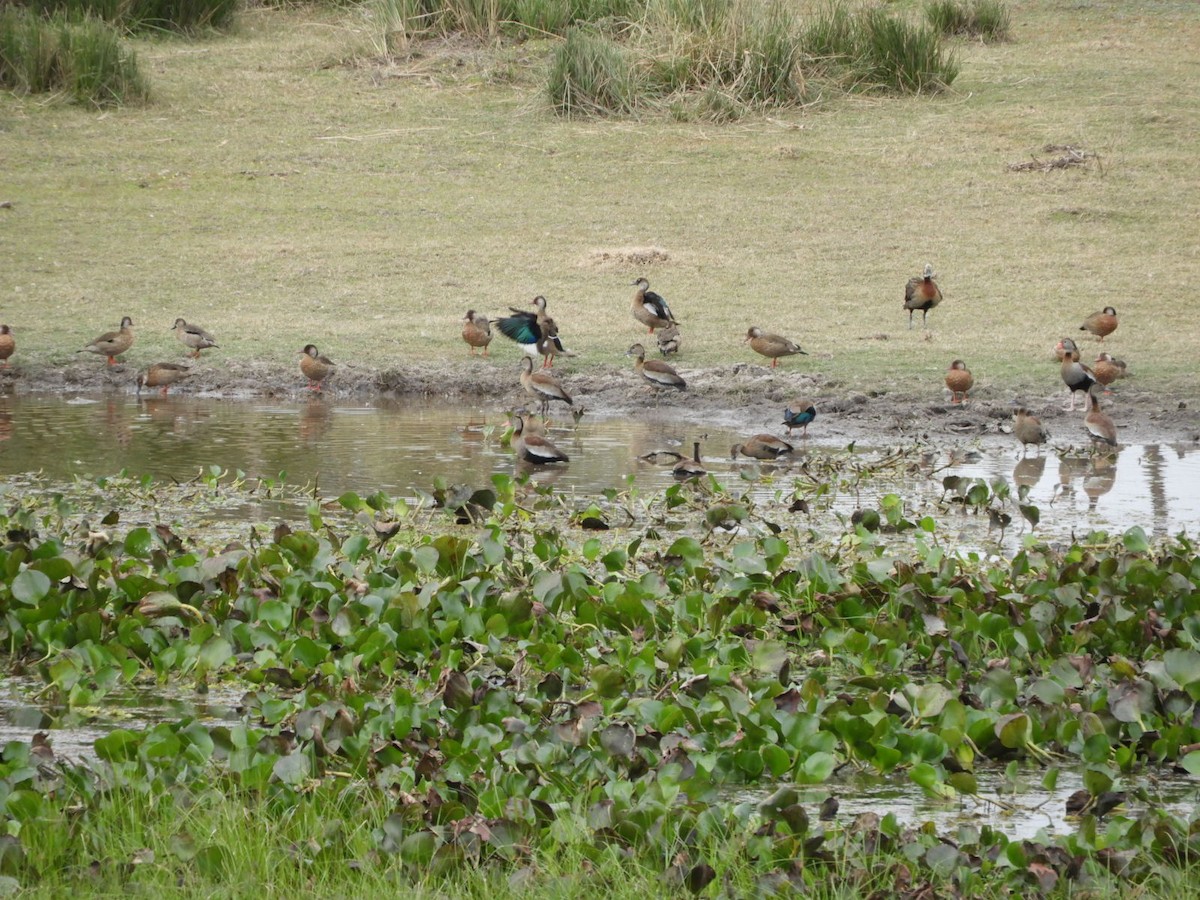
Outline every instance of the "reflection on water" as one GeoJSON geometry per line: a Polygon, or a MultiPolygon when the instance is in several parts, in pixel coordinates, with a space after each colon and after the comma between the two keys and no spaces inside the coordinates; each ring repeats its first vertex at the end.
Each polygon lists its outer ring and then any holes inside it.
{"type": "MultiPolygon", "coordinates": [[[[0,395],[0,476],[39,471],[49,480],[92,479],[125,470],[163,480],[192,478],[203,465],[274,479],[283,471],[292,485],[316,484],[326,496],[348,491],[412,496],[442,476],[453,483],[484,484],[493,472],[514,472],[512,452],[499,442],[506,416],[494,407],[386,400],[358,405],[316,396],[303,402],[243,401],[182,396],[74,398],[0,395]]],[[[991,443],[912,453],[912,466],[893,469],[862,487],[830,491],[829,508],[844,515],[872,502],[880,492],[897,491],[919,515],[928,512],[953,526],[956,516],[930,507],[942,494],[941,479],[947,475],[1006,480],[1029,489],[1029,501],[1041,508],[1041,531],[1048,535],[1083,534],[1097,527],[1118,532],[1136,524],[1157,535],[1195,532],[1200,521],[1200,457],[1193,448],[1129,444],[1110,456],[1047,453],[1020,457],[1015,440],[994,438],[991,443]]],[[[587,496],[631,482],[644,491],[672,485],[671,467],[639,458],[663,450],[683,451],[700,438],[706,468],[726,485],[737,487],[739,471],[756,471],[775,477],[777,486],[760,489],[765,500],[779,487],[790,487],[789,473],[799,471],[806,457],[845,452],[845,447],[823,445],[815,434],[790,468],[730,461],[728,447],[759,429],[749,427],[745,434],[675,422],[653,422],[585,417],[577,424],[568,416],[553,421],[547,435],[572,458],[569,465],[542,468],[534,478],[561,491],[587,496]]],[[[858,449],[857,458],[870,461],[884,452],[858,449]]],[[[960,523],[968,530],[980,517],[963,516],[960,523]]]]}

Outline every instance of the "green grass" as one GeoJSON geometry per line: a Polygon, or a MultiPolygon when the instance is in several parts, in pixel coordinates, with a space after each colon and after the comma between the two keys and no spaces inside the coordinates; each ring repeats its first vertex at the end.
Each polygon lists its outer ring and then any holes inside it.
{"type": "MultiPolygon", "coordinates": [[[[564,372],[628,367],[623,352],[642,335],[628,312],[631,279],[645,273],[684,325],[683,370],[753,360],[740,339],[754,322],[798,339],[812,356],[783,363],[785,371],[822,372],[836,388],[938,394],[948,361],[964,357],[980,384],[996,390],[1058,390],[1052,343],[1106,303],[1119,309],[1123,325],[1107,342],[1137,370],[1139,387],[1185,401],[1195,397],[1196,242],[1200,187],[1193,156],[1200,109],[1189,74],[1200,49],[1200,11],[1190,4],[1095,2],[1078,10],[1030,4],[1014,10],[1015,42],[957,48],[961,72],[949,91],[933,97],[843,97],[810,82],[814,105],[716,127],[709,122],[559,120],[539,94],[554,39],[532,40],[486,53],[452,40],[406,62],[355,67],[329,65],[360,37],[354,16],[328,8],[247,10],[236,33],[197,46],[138,39],[131,44],[153,75],[156,103],[100,116],[18,95],[0,95],[5,170],[0,267],[6,274],[3,316],[19,336],[14,364],[35,367],[77,362],[74,351],[129,313],[139,328],[133,363],[178,355],[169,327],[179,314],[216,332],[226,358],[266,360],[292,370],[297,349],[314,339],[339,362],[378,367],[461,359],[458,325],[468,306],[497,314],[542,292],[578,358],[562,362],[564,372]],[[902,285],[928,261],[934,265],[947,300],[929,315],[929,334],[906,330],[902,285]],[[1101,164],[1047,173],[1009,172],[1051,142],[1098,152],[1101,164]],[[661,247],[665,261],[620,263],[622,248],[661,247]]],[[[492,367],[516,366],[516,351],[496,344],[492,367]]]]}
{"type": "Polygon", "coordinates": [[[925,18],[933,28],[942,34],[978,37],[987,43],[1008,40],[1011,32],[1011,16],[1007,7],[1001,0],[934,0],[925,7],[925,18]]]}
{"type": "Polygon", "coordinates": [[[44,15],[62,14],[76,19],[91,17],[100,19],[130,31],[156,31],[163,30],[191,32],[206,28],[229,28],[239,5],[239,0],[14,0],[14,4],[34,10],[44,15]]]}

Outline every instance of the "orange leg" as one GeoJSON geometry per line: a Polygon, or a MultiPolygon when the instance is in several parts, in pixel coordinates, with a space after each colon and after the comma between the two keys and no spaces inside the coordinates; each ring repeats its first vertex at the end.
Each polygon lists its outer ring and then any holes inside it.
{"type": "Polygon", "coordinates": [[[115,357],[109,355],[107,364],[111,366],[111,365],[115,365],[116,363],[115,357]]]}
{"type": "Polygon", "coordinates": [[[776,368],[778,363],[778,358],[773,358],[771,366],[772,368],[776,368]]]}
{"type": "Polygon", "coordinates": [[[168,395],[169,386],[165,385],[160,389],[160,395],[164,397],[168,395]]]}

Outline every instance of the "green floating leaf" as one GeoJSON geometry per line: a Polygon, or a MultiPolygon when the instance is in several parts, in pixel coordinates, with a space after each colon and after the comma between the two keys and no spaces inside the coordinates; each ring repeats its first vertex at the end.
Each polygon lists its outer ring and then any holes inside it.
{"type": "Polygon", "coordinates": [[[311,770],[311,765],[308,755],[302,750],[297,750],[276,760],[272,768],[272,773],[276,779],[285,784],[296,785],[308,778],[311,770]]]}
{"type": "Polygon", "coordinates": [[[32,606],[41,601],[49,592],[51,585],[50,579],[42,572],[30,569],[26,569],[18,574],[12,581],[11,588],[13,597],[21,603],[32,606]]]}
{"type": "Polygon", "coordinates": [[[1193,776],[1200,775],[1200,750],[1194,750],[1185,755],[1183,758],[1179,760],[1179,765],[1186,771],[1193,776]]]}

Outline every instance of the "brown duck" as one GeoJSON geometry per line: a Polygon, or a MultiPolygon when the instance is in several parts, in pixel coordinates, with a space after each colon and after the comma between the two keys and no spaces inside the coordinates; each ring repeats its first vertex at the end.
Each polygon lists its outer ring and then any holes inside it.
{"type": "Polygon", "coordinates": [[[759,460],[774,460],[793,451],[794,445],[772,435],[763,433],[754,436],[741,443],[735,444],[731,449],[731,456],[735,459],[740,455],[759,460]]]}
{"type": "Polygon", "coordinates": [[[635,289],[631,306],[631,313],[636,320],[648,327],[648,333],[652,334],[657,328],[664,328],[676,321],[665,299],[658,294],[650,290],[648,280],[642,276],[633,282],[635,289]]]}
{"type": "Polygon", "coordinates": [[[650,384],[659,388],[671,388],[679,390],[685,390],[687,385],[685,380],[669,365],[664,362],[656,360],[645,360],[645,350],[642,344],[638,343],[630,347],[626,355],[635,356],[635,370],[650,384]]]}
{"type": "Polygon", "coordinates": [[[190,356],[199,359],[201,350],[212,348],[220,348],[212,334],[197,325],[188,323],[181,317],[176,319],[172,329],[175,333],[178,340],[191,350],[190,356]]]}
{"type": "Polygon", "coordinates": [[[569,461],[569,457],[555,446],[550,440],[539,434],[530,433],[526,429],[527,415],[518,415],[514,423],[512,446],[519,461],[538,465],[569,461]]]}
{"type": "Polygon", "coordinates": [[[482,349],[485,358],[488,354],[488,346],[493,338],[489,320],[484,316],[472,309],[467,311],[464,317],[461,332],[462,339],[470,346],[470,354],[474,355],[477,349],[482,349]]]}
{"type": "Polygon", "coordinates": [[[753,350],[759,354],[772,360],[771,368],[777,367],[779,358],[795,355],[807,355],[798,344],[780,335],[766,332],[756,326],[752,326],[748,330],[743,342],[749,342],[753,350]]]}
{"type": "Polygon", "coordinates": [[[1069,338],[1063,338],[1059,345],[1063,352],[1061,367],[1061,376],[1070,393],[1070,406],[1066,408],[1073,412],[1075,408],[1075,393],[1080,392],[1085,393],[1085,407],[1087,393],[1096,382],[1094,374],[1090,368],[1079,361],[1079,351],[1073,340],[1069,338]]]}
{"type": "Polygon", "coordinates": [[[965,403],[969,398],[969,392],[973,386],[973,376],[962,359],[955,359],[945,374],[945,385],[951,392],[951,403],[961,402],[965,403]]]}
{"type": "Polygon", "coordinates": [[[133,323],[129,316],[122,318],[120,330],[103,334],[93,340],[78,352],[89,352],[108,357],[108,365],[116,365],[116,358],[130,349],[134,342],[133,323]]]}
{"type": "Polygon", "coordinates": [[[909,328],[912,329],[913,317],[913,312],[920,310],[923,314],[922,325],[926,328],[926,320],[928,311],[936,307],[943,299],[940,289],[936,284],[932,264],[926,264],[922,275],[910,278],[906,284],[903,308],[909,312],[909,328]]]}
{"type": "Polygon", "coordinates": [[[299,352],[301,356],[300,365],[301,372],[309,379],[308,390],[321,391],[321,382],[332,374],[336,366],[328,357],[321,355],[315,345],[308,344],[299,352]]]}
{"type": "Polygon", "coordinates": [[[10,328],[7,324],[0,324],[0,361],[3,361],[4,367],[8,367],[9,363],[8,361],[15,351],[15,341],[10,328]]]}
{"type": "Polygon", "coordinates": [[[813,403],[807,399],[799,399],[791,402],[784,410],[784,421],[781,423],[787,427],[789,436],[794,428],[799,427],[803,428],[802,435],[806,440],[808,425],[815,420],[817,412],[813,403]]]}
{"type": "Polygon", "coordinates": [[[520,383],[526,392],[540,402],[542,416],[546,415],[550,403],[557,400],[573,407],[573,400],[558,380],[551,375],[541,371],[533,372],[533,359],[525,356],[522,360],[522,370],[520,376],[520,383]]]}
{"type": "Polygon", "coordinates": [[[1102,342],[1105,337],[1114,332],[1118,326],[1117,311],[1109,305],[1102,310],[1088,316],[1078,330],[1089,332],[1097,337],[1102,342]]]}
{"type": "Polygon", "coordinates": [[[1035,446],[1040,451],[1040,445],[1046,442],[1048,434],[1039,419],[1023,407],[1017,407],[1013,413],[1013,434],[1022,443],[1022,455],[1027,452],[1030,445],[1035,446]]]}
{"type": "Polygon", "coordinates": [[[672,468],[673,477],[684,479],[701,477],[707,474],[707,470],[702,465],[700,454],[700,442],[696,440],[693,444],[693,459],[683,459],[672,468]]]}
{"type": "Polygon", "coordinates": [[[1107,387],[1115,381],[1126,377],[1126,365],[1123,361],[1112,356],[1106,352],[1101,352],[1092,366],[1093,375],[1096,381],[1105,388],[1105,393],[1112,393],[1107,387]]]}
{"type": "Polygon", "coordinates": [[[1088,404],[1088,411],[1085,417],[1085,426],[1094,444],[1103,444],[1113,447],[1117,446],[1117,433],[1115,424],[1111,418],[1101,410],[1098,400],[1094,393],[1089,391],[1086,396],[1088,404]]]}
{"type": "Polygon", "coordinates": [[[676,354],[680,351],[681,343],[680,333],[678,327],[675,323],[671,323],[659,330],[657,337],[658,346],[660,353],[664,358],[671,355],[676,354]]]}
{"type": "Polygon", "coordinates": [[[195,374],[193,370],[188,367],[168,362],[161,362],[149,366],[144,373],[139,373],[136,380],[137,388],[137,394],[140,396],[143,387],[150,388],[159,387],[161,395],[166,396],[170,386],[195,374]]]}

